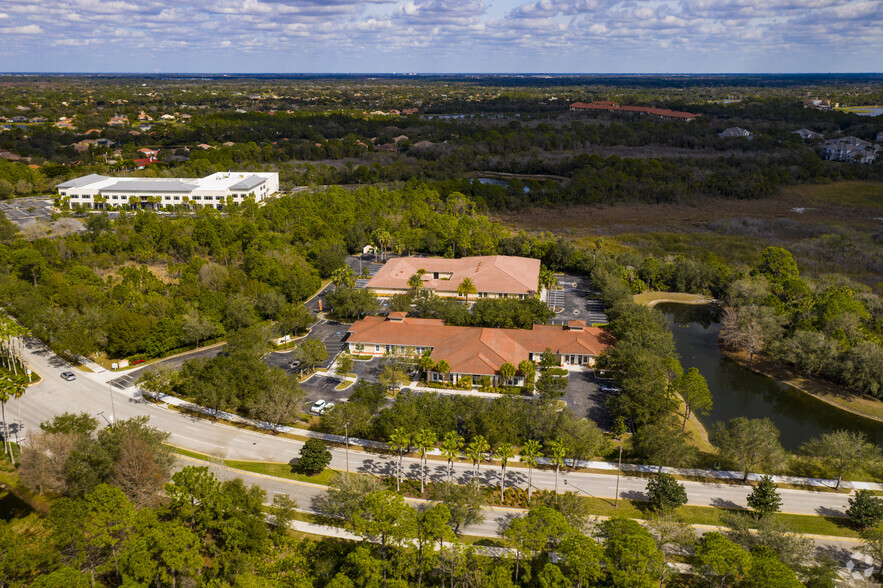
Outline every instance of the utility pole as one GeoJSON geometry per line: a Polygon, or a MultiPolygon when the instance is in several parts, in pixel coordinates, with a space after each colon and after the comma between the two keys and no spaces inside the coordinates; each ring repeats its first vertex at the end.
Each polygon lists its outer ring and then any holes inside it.
{"type": "Polygon", "coordinates": [[[618,506],[619,488],[619,484],[621,469],[621,464],[622,450],[623,448],[622,443],[620,440],[619,450],[619,454],[617,474],[616,485],[616,490],[614,506],[616,509],[618,506]]]}

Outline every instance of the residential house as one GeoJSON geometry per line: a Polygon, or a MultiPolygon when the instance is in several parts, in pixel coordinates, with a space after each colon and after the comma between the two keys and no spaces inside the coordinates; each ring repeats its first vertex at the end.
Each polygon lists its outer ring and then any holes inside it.
{"type": "Polygon", "coordinates": [[[111,126],[123,126],[128,125],[129,121],[128,116],[123,116],[115,115],[109,120],[108,125],[111,126]]]}
{"type": "Polygon", "coordinates": [[[827,141],[825,145],[824,156],[826,160],[852,163],[869,164],[874,162],[883,151],[883,146],[878,145],[874,145],[867,141],[851,136],[827,141]]]}
{"type": "Polygon", "coordinates": [[[740,127],[732,127],[726,129],[718,135],[722,138],[750,138],[754,135],[749,131],[740,127]]]}
{"type": "Polygon", "coordinates": [[[138,116],[138,120],[141,121],[153,121],[153,118],[149,115],[147,114],[143,111],[141,111],[138,116]]]}
{"type": "Polygon", "coordinates": [[[804,140],[819,141],[824,139],[823,135],[805,128],[803,128],[796,131],[793,131],[793,133],[798,134],[804,140]]]}
{"type": "Polygon", "coordinates": [[[442,297],[458,297],[457,289],[465,278],[470,278],[476,289],[475,298],[512,298],[525,299],[535,297],[545,300],[546,292],[538,285],[541,262],[537,259],[499,255],[495,256],[464,257],[459,259],[402,257],[389,260],[364,287],[379,296],[390,296],[411,290],[408,281],[413,275],[422,273],[422,290],[429,290],[442,297]]]}
{"type": "Polygon", "coordinates": [[[544,352],[550,349],[562,366],[593,366],[596,357],[613,343],[612,337],[600,328],[587,327],[584,321],[571,321],[566,325],[533,325],[531,330],[448,326],[440,319],[408,318],[404,312],[393,312],[388,317],[370,316],[355,322],[350,328],[344,343],[352,354],[379,356],[388,355],[416,356],[429,355],[435,364],[446,361],[451,368],[445,374],[431,369],[426,376],[430,382],[449,382],[456,384],[466,380],[473,385],[479,384],[482,378],[489,377],[493,385],[524,385],[524,376],[518,373],[512,380],[504,382],[500,373],[501,366],[507,363],[516,368],[524,360],[539,362],[544,352]]]}
{"type": "Polygon", "coordinates": [[[138,149],[138,152],[143,154],[144,156],[145,157],[150,158],[155,156],[158,154],[158,150],[147,148],[140,148],[142,149],[138,149]]]}

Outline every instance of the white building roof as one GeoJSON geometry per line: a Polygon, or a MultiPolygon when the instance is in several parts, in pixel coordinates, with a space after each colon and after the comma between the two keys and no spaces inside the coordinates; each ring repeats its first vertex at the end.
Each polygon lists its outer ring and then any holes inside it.
{"type": "Polygon", "coordinates": [[[59,189],[87,189],[98,194],[106,194],[118,192],[148,193],[159,192],[168,193],[199,194],[250,190],[261,185],[276,174],[268,173],[234,172],[219,172],[202,178],[117,178],[93,174],[68,181],[55,186],[59,189]]]}

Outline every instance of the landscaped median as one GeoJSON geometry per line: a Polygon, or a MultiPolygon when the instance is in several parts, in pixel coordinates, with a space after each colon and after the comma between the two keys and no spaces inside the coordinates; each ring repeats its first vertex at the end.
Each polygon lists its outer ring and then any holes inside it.
{"type": "MultiPolygon", "coordinates": [[[[222,419],[238,426],[245,426],[253,429],[321,439],[327,442],[343,445],[348,441],[344,436],[324,433],[287,425],[276,425],[227,412],[212,410],[169,395],[160,394],[155,400],[189,412],[195,415],[204,415],[217,419],[222,419]]],[[[568,460],[572,469],[585,470],[611,474],[621,468],[623,473],[641,476],[653,475],[661,470],[657,465],[632,464],[624,463],[620,466],[612,462],[585,460],[568,460]]],[[[743,471],[718,471],[695,468],[679,468],[663,467],[661,471],[682,479],[712,481],[718,483],[736,483],[742,481],[745,476],[743,471]]],[[[789,487],[806,487],[819,491],[834,490],[837,480],[814,478],[778,475],[771,478],[778,485],[789,487]]],[[[874,482],[844,481],[840,485],[840,489],[862,489],[883,492],[883,484],[874,482]]],[[[379,441],[349,437],[348,443],[352,447],[358,447],[387,450],[389,444],[379,441]]],[[[747,481],[758,481],[764,475],[757,473],[749,473],[747,481]]],[[[442,456],[442,451],[436,447],[426,453],[431,456],[442,456]]],[[[549,458],[538,458],[539,463],[545,465],[549,463],[549,458]]]]}
{"type": "MultiPolygon", "coordinates": [[[[282,463],[224,460],[176,447],[170,446],[175,453],[197,460],[205,461],[207,465],[221,465],[228,468],[245,472],[323,486],[328,486],[339,475],[345,475],[344,472],[328,469],[315,476],[308,476],[294,472],[291,464],[282,463]]],[[[827,537],[859,539],[861,535],[849,525],[849,518],[778,513],[770,516],[786,525],[796,533],[822,538],[827,537]]],[[[620,499],[615,507],[611,499],[579,496],[587,513],[600,518],[619,516],[639,520],[651,520],[655,514],[645,501],[620,499]]],[[[677,514],[682,521],[702,530],[718,530],[726,527],[726,515],[747,510],[687,505],[677,508],[677,514]]],[[[526,492],[516,486],[507,489],[511,496],[519,496],[517,505],[508,500],[505,504],[499,501],[499,487],[485,487],[486,508],[503,508],[516,512],[527,512],[526,492]]],[[[428,488],[423,497],[419,496],[419,483],[415,480],[404,480],[401,493],[411,500],[425,500],[431,493],[428,488]]],[[[551,491],[534,491],[530,506],[540,505],[552,495],[551,491]]],[[[394,479],[390,479],[390,489],[395,489],[394,479]]],[[[757,521],[752,518],[752,526],[757,527],[757,521]]],[[[322,524],[329,524],[324,518],[322,524]]]]}

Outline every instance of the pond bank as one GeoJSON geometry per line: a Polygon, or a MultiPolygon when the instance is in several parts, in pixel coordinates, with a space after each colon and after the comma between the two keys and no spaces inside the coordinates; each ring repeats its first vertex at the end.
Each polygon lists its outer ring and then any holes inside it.
{"type": "Polygon", "coordinates": [[[748,369],[776,380],[831,406],[860,417],[883,424],[883,402],[851,393],[834,384],[814,377],[801,375],[797,372],[762,355],[756,355],[749,366],[746,352],[732,352],[721,349],[722,355],[748,369]]]}

